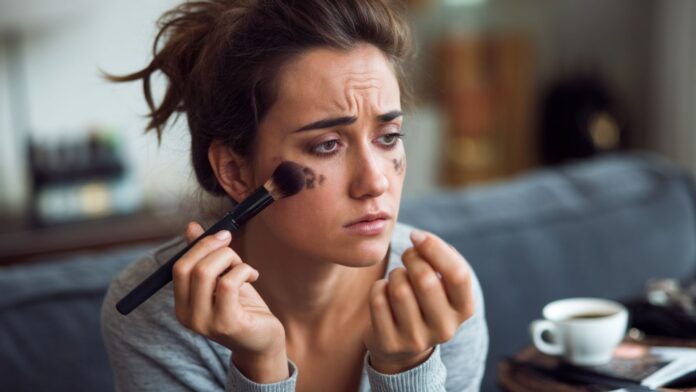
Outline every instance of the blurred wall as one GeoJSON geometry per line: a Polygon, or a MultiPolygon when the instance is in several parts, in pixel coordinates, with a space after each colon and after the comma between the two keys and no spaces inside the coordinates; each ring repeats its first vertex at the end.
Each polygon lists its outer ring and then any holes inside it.
{"type": "MultiPolygon", "coordinates": [[[[653,59],[655,11],[659,2],[652,0],[491,0],[469,5],[464,1],[433,1],[413,16],[413,25],[417,32],[419,55],[416,66],[416,80],[424,106],[430,106],[437,113],[436,98],[437,94],[436,77],[431,70],[435,67],[435,48],[439,39],[447,35],[483,36],[497,33],[516,34],[530,38],[534,49],[535,73],[533,77],[538,99],[554,81],[583,74],[599,75],[616,99],[626,120],[630,147],[639,148],[654,148],[654,142],[648,137],[654,132],[650,123],[655,103],[652,97],[653,86],[650,82],[656,61],[653,59]]],[[[424,178],[415,178],[416,189],[425,189],[424,178]]],[[[438,129],[431,136],[439,137],[438,129]]],[[[437,159],[436,155],[427,159],[437,159]]]]}
{"type": "Polygon", "coordinates": [[[17,173],[22,170],[20,169],[15,146],[15,135],[12,129],[10,113],[9,82],[8,65],[8,57],[7,50],[3,44],[0,44],[0,209],[7,209],[11,206],[15,206],[22,205],[24,178],[17,173]]]}
{"type": "Polygon", "coordinates": [[[654,109],[650,125],[653,131],[650,135],[650,143],[669,156],[696,172],[696,2],[689,0],[664,0],[659,2],[655,15],[655,24],[656,30],[654,52],[652,63],[655,72],[651,81],[654,93],[651,98],[654,109]]]}
{"type": "MultiPolygon", "coordinates": [[[[536,85],[539,91],[554,78],[580,71],[599,71],[618,95],[629,117],[634,146],[660,149],[696,167],[696,160],[690,156],[694,143],[684,144],[682,140],[691,138],[696,120],[690,106],[694,96],[693,65],[694,61],[693,38],[694,3],[688,0],[491,0],[475,5],[457,5],[455,1],[430,0],[429,6],[414,14],[412,18],[420,53],[414,79],[419,88],[420,104],[406,117],[405,128],[409,168],[404,190],[407,197],[437,190],[437,164],[441,141],[440,111],[429,90],[433,75],[427,71],[431,64],[433,42],[444,33],[516,30],[530,35],[535,41],[536,85]]],[[[189,195],[195,187],[189,164],[188,138],[183,121],[164,135],[163,144],[158,149],[154,135],[143,135],[146,109],[140,84],[115,85],[105,82],[99,75],[99,68],[114,73],[125,73],[141,67],[148,61],[157,17],[179,1],[173,0],[143,1],[70,0],[67,7],[48,0],[0,0],[0,34],[6,35],[9,30],[22,33],[19,61],[24,65],[28,114],[27,121],[31,134],[40,139],[85,132],[91,126],[113,129],[121,134],[134,171],[150,204],[175,202],[177,198],[189,195]],[[42,10],[38,16],[31,16],[35,10],[42,10]]],[[[23,188],[20,144],[11,115],[7,45],[0,43],[0,206],[19,208],[27,197],[23,188]]]]}
{"type": "MultiPolygon", "coordinates": [[[[191,194],[192,175],[188,163],[188,137],[182,121],[164,137],[162,146],[158,149],[155,134],[141,135],[147,119],[143,116],[147,111],[140,83],[116,85],[106,82],[100,75],[100,69],[117,74],[131,72],[145,65],[151,57],[151,47],[155,32],[155,21],[160,14],[178,2],[170,0],[150,1],[124,0],[116,1],[94,0],[82,8],[72,7],[73,12],[61,12],[51,17],[30,17],[31,11],[19,2],[1,3],[0,14],[8,10],[21,17],[10,25],[13,34],[20,34],[20,47],[16,57],[1,56],[0,61],[0,80],[9,78],[8,65],[9,61],[19,61],[24,71],[23,93],[27,98],[27,130],[14,129],[9,102],[10,85],[3,82],[0,86],[0,133],[4,150],[0,158],[3,168],[0,186],[0,202],[14,209],[21,207],[26,199],[26,191],[21,189],[23,174],[19,138],[29,135],[40,140],[84,134],[91,128],[113,130],[121,136],[129,161],[151,204],[172,203],[180,196],[191,194]]],[[[40,0],[31,0],[32,6],[40,10],[40,0]]],[[[7,23],[0,31],[9,31],[7,23]]],[[[3,53],[7,53],[7,45],[2,46],[3,53]]]]}

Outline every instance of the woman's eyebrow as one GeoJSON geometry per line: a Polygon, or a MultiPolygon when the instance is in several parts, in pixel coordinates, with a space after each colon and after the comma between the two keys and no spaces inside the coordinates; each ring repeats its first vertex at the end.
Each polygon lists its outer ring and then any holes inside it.
{"type": "Polygon", "coordinates": [[[387,113],[383,114],[377,116],[377,120],[380,122],[388,122],[393,120],[403,115],[404,114],[400,111],[398,110],[394,110],[387,113]]]}
{"type": "Polygon", "coordinates": [[[354,123],[358,118],[354,116],[343,116],[345,117],[332,118],[320,120],[306,125],[292,132],[299,132],[303,131],[316,129],[329,128],[341,125],[348,125],[354,123]]]}
{"type": "MultiPolygon", "coordinates": [[[[358,118],[354,116],[345,116],[341,117],[324,119],[308,124],[297,129],[292,133],[304,131],[327,128],[343,125],[348,125],[354,123],[358,118]]],[[[380,122],[388,122],[403,115],[402,111],[394,110],[377,116],[376,119],[380,122]]]]}

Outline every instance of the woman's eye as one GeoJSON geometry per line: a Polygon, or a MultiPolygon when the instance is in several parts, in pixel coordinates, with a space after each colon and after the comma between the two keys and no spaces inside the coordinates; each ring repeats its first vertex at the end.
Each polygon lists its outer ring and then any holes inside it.
{"type": "Polygon", "coordinates": [[[396,146],[396,145],[403,136],[403,134],[402,133],[394,132],[396,133],[391,133],[383,135],[378,138],[379,142],[383,145],[390,148],[396,146]]]}
{"type": "Polygon", "coordinates": [[[313,146],[312,146],[310,151],[314,154],[319,155],[330,155],[337,151],[338,144],[338,140],[332,139],[313,146]]]}

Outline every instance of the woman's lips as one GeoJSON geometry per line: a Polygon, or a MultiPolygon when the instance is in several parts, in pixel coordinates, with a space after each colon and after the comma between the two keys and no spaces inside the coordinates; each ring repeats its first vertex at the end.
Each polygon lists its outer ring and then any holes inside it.
{"type": "Polygon", "coordinates": [[[345,227],[350,233],[358,235],[369,236],[375,236],[380,234],[386,229],[387,225],[387,219],[373,219],[375,220],[357,222],[346,226],[345,227]]]}

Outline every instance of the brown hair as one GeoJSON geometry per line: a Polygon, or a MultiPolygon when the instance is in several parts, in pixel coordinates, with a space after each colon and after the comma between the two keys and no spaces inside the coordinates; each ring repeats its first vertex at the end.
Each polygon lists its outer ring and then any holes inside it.
{"type": "Polygon", "coordinates": [[[185,113],[190,130],[192,162],[197,179],[204,189],[215,195],[225,195],[208,162],[208,150],[212,140],[222,140],[237,153],[243,156],[249,154],[259,122],[275,101],[277,75],[281,67],[295,55],[314,47],[349,49],[362,42],[374,45],[384,53],[394,67],[404,97],[408,97],[409,91],[404,82],[404,64],[410,52],[410,38],[407,25],[387,0],[206,0],[187,2],[165,13],[158,22],[159,31],[153,45],[153,59],[143,70],[124,76],[107,76],[111,81],[124,82],[142,79],[145,97],[150,110],[146,131],[155,130],[159,139],[170,118],[174,115],[174,122],[181,112],[185,113]],[[154,101],[150,81],[151,76],[159,71],[166,75],[168,83],[163,99],[158,105],[154,101]]]}

